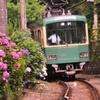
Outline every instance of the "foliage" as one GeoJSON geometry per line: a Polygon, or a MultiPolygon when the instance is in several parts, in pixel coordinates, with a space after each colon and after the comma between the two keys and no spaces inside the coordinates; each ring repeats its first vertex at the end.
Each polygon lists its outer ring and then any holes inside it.
{"type": "Polygon", "coordinates": [[[9,32],[10,33],[11,33],[19,29],[19,25],[20,23],[19,22],[20,18],[18,8],[19,10],[19,6],[14,4],[15,3],[11,2],[11,0],[8,0],[7,5],[8,19],[8,24],[9,28],[8,26],[9,32]]]}
{"type": "Polygon", "coordinates": [[[27,17],[28,21],[33,21],[39,19],[43,18],[42,17],[42,15],[43,11],[44,13],[45,7],[42,3],[41,5],[39,0],[26,0],[26,9],[27,7],[26,11],[27,13],[27,17]]]}
{"type": "Polygon", "coordinates": [[[100,3],[100,0],[96,0],[97,3],[100,3]]]}
{"type": "MultiPolygon", "coordinates": [[[[93,3],[83,2],[85,3],[81,3],[83,4],[77,6],[74,8],[73,9],[74,11],[78,11],[76,12],[81,15],[85,15],[87,18],[88,23],[89,33],[90,39],[93,39],[93,32],[92,34],[93,29],[92,31],[93,25],[93,12],[94,14],[93,9],[93,3]]],[[[78,1],[81,2],[81,0],[78,1]]]]}
{"type": "Polygon", "coordinates": [[[27,66],[28,60],[30,57],[31,56],[29,51],[25,48],[21,49],[23,48],[18,48],[18,47],[15,42],[12,42],[9,36],[1,33],[0,31],[0,96],[1,98],[4,94],[2,93],[6,93],[15,97],[16,95],[20,93],[23,87],[23,77],[27,71],[26,68],[27,70],[27,66]]]}
{"type": "MultiPolygon", "coordinates": [[[[20,8],[19,1],[13,0],[7,0],[7,4],[8,16],[8,20],[9,28],[8,26],[9,30],[9,33],[13,33],[14,31],[19,30],[20,26],[20,8]]],[[[26,11],[27,21],[35,21],[42,18],[42,13],[44,12],[45,6],[41,4],[40,3],[38,0],[26,0],[26,11]]]]}
{"type": "Polygon", "coordinates": [[[98,17],[98,28],[99,40],[100,38],[100,0],[96,0],[96,6],[98,17]]]}
{"type": "Polygon", "coordinates": [[[42,72],[44,57],[42,53],[42,51],[38,44],[36,47],[36,43],[32,40],[30,32],[21,32],[17,31],[15,34],[14,32],[10,38],[8,35],[7,35],[0,33],[0,97],[2,97],[5,93],[9,95],[15,100],[16,97],[22,92],[23,88],[24,85],[29,81],[33,83],[35,82],[36,77],[40,75],[42,72]]]}
{"type": "Polygon", "coordinates": [[[18,31],[15,33],[13,33],[11,37],[14,42],[16,42],[19,47],[20,48],[24,48],[28,49],[31,55],[31,56],[28,60],[28,65],[27,63],[28,67],[31,67],[32,71],[30,74],[29,76],[28,74],[28,79],[32,80],[33,79],[34,81],[34,78],[37,78],[35,77],[40,75],[41,72],[42,74],[42,68],[44,67],[43,62],[45,61],[43,53],[41,48],[39,47],[41,47],[39,43],[35,42],[31,37],[31,33],[29,31],[23,32],[18,31]]]}

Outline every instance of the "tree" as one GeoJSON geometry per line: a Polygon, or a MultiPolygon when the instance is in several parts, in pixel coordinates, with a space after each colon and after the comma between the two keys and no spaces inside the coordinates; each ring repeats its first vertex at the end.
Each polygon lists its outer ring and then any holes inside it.
{"type": "Polygon", "coordinates": [[[27,10],[26,8],[27,13],[27,17],[28,21],[33,21],[34,20],[41,19],[43,17],[41,16],[45,9],[45,7],[42,3],[41,5],[39,0],[26,0],[26,4],[27,10]]]}
{"type": "Polygon", "coordinates": [[[27,24],[26,15],[26,1],[24,0],[20,0],[20,29],[21,31],[25,31],[27,29],[26,24],[27,24]]]}
{"type": "Polygon", "coordinates": [[[7,30],[7,11],[6,4],[6,0],[0,0],[0,32],[4,33],[8,33],[7,30]]]}
{"type": "Polygon", "coordinates": [[[7,3],[8,19],[8,23],[9,27],[8,26],[9,32],[9,34],[13,33],[14,31],[19,30],[19,17],[20,19],[19,14],[19,10],[18,12],[19,8],[18,2],[16,5],[12,0],[8,0],[7,3]]]}
{"type": "MultiPolygon", "coordinates": [[[[20,18],[20,14],[19,10],[20,12],[19,7],[20,9],[19,4],[19,0],[17,0],[17,2],[14,1],[16,0],[8,0],[7,2],[8,16],[9,29],[10,33],[15,32],[13,31],[19,30],[20,25],[19,27],[20,24],[19,22],[21,21],[19,20],[20,18]]],[[[26,0],[26,11],[27,21],[35,21],[42,18],[42,13],[44,12],[45,8],[45,6],[40,4],[40,3],[42,3],[37,0],[26,0]]]]}

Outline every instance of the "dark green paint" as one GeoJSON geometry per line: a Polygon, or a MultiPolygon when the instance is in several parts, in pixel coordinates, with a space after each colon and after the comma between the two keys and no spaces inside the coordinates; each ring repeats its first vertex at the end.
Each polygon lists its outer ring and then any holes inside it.
{"type": "Polygon", "coordinates": [[[63,47],[59,47],[47,48],[43,49],[45,50],[46,57],[46,59],[48,55],[56,55],[57,57],[57,59],[53,60],[47,60],[47,64],[55,64],[64,63],[79,62],[84,62],[89,61],[89,58],[80,58],[79,56],[81,52],[89,52],[89,50],[88,45],[78,45],[76,46],[75,46],[71,47],[73,46],[63,47]]]}

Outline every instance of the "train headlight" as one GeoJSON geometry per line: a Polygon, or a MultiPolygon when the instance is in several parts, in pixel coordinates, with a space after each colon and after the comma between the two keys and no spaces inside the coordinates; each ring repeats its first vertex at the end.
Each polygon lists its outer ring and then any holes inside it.
{"type": "Polygon", "coordinates": [[[87,52],[83,52],[81,53],[80,54],[80,58],[85,58],[89,57],[89,53],[87,52]]]}
{"type": "Polygon", "coordinates": [[[57,55],[48,55],[47,59],[49,60],[53,60],[57,59],[57,55]]]}

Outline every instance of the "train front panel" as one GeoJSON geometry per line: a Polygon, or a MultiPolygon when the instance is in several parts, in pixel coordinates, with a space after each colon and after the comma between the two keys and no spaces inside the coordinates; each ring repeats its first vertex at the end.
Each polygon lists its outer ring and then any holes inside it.
{"type": "Polygon", "coordinates": [[[84,62],[88,62],[89,60],[89,46],[87,45],[75,45],[73,46],[69,46],[59,47],[61,46],[56,47],[46,48],[45,49],[44,48],[45,54],[47,61],[46,63],[49,64],[58,64],[69,63],[84,62]]]}

